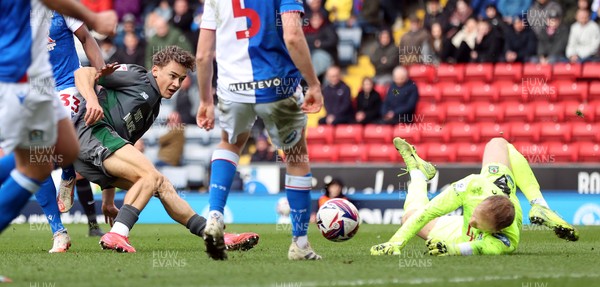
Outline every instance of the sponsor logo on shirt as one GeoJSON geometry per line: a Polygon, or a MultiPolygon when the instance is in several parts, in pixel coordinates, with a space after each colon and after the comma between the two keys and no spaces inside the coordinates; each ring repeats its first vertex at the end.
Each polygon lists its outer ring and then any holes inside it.
{"type": "Polygon", "coordinates": [[[281,86],[282,82],[283,81],[279,78],[272,78],[272,79],[256,81],[243,83],[238,83],[230,84],[229,87],[229,91],[235,92],[236,91],[244,91],[269,88],[281,86]]]}

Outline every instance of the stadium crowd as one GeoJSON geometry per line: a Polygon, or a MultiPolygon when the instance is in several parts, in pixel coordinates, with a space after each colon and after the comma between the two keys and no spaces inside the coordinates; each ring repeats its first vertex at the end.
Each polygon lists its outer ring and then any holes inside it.
{"type": "MultiPolygon", "coordinates": [[[[327,114],[317,122],[324,125],[351,124],[379,124],[392,125],[412,122],[419,98],[417,84],[409,77],[408,66],[415,64],[512,63],[580,63],[600,61],[600,29],[597,22],[600,0],[559,1],[551,0],[434,0],[418,1],[396,0],[305,0],[305,13],[304,30],[316,71],[323,84],[323,92],[327,114]],[[344,76],[351,67],[358,64],[358,58],[367,56],[375,76],[344,83],[344,76]]],[[[81,2],[94,11],[115,9],[121,21],[115,38],[100,38],[99,42],[106,62],[133,63],[148,67],[153,53],[168,45],[177,45],[195,54],[205,1],[177,0],[82,0],[81,2]]],[[[199,101],[196,81],[193,75],[186,79],[181,89],[171,102],[167,101],[162,107],[165,111],[161,124],[183,130],[186,126],[195,125],[195,114],[199,101]]],[[[157,141],[161,149],[165,147],[172,150],[159,152],[155,162],[168,166],[185,164],[187,152],[181,147],[183,133],[178,132],[164,139],[177,139],[173,144],[168,140],[157,141]]],[[[246,152],[259,152],[254,156],[248,155],[248,161],[278,161],[276,151],[265,142],[264,126],[258,121],[253,132],[253,139],[246,152]]]]}

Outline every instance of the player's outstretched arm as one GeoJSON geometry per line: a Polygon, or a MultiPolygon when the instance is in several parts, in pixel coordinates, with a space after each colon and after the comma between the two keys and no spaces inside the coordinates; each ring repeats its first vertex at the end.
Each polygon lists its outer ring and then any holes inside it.
{"type": "Polygon", "coordinates": [[[212,91],[213,63],[215,55],[216,44],[216,34],[215,30],[205,29],[201,29],[197,49],[196,57],[197,75],[200,97],[200,103],[197,114],[197,125],[201,128],[208,130],[211,130],[214,126],[214,105],[212,91]]]}
{"type": "Polygon", "coordinates": [[[86,113],[84,117],[85,122],[88,126],[93,124],[104,117],[103,110],[99,104],[97,96],[94,89],[96,78],[97,80],[97,73],[96,68],[90,67],[83,67],[78,69],[74,72],[75,84],[78,90],[82,96],[86,101],[86,113]]]}
{"type": "Polygon", "coordinates": [[[302,107],[303,111],[309,113],[315,113],[319,112],[323,104],[323,99],[321,91],[321,85],[314,71],[307,42],[302,29],[302,18],[300,13],[296,12],[288,12],[286,13],[282,13],[283,35],[286,46],[295,65],[300,71],[308,85],[308,90],[306,93],[304,103],[302,107]]]}
{"type": "Polygon", "coordinates": [[[112,10],[95,13],[91,11],[82,4],[73,0],[41,0],[49,9],[58,11],[60,13],[80,20],[99,33],[106,35],[111,35],[115,34],[118,21],[116,13],[112,10]]]}
{"type": "Polygon", "coordinates": [[[482,239],[468,242],[458,243],[447,243],[443,240],[434,238],[427,241],[425,245],[429,248],[428,254],[435,256],[459,256],[482,255],[498,255],[512,253],[515,249],[515,245],[503,234],[499,233],[494,235],[490,234],[486,234],[482,239]]]}
{"type": "Polygon", "coordinates": [[[102,54],[98,45],[96,41],[90,33],[86,26],[83,25],[77,29],[74,34],[79,40],[82,44],[86,55],[90,62],[91,66],[97,68],[95,69],[100,70],[105,64],[102,54]]]}

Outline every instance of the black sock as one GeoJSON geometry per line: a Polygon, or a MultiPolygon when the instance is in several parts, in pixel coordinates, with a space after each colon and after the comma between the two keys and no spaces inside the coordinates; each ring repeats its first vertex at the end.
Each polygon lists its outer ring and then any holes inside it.
{"type": "Polygon", "coordinates": [[[188,221],[185,226],[190,230],[190,232],[200,237],[203,237],[203,232],[205,228],[207,220],[203,217],[199,216],[198,214],[194,214],[188,221]]]}
{"type": "Polygon", "coordinates": [[[77,193],[80,202],[88,219],[88,222],[90,226],[93,224],[97,224],[95,203],[89,180],[84,179],[76,181],[77,193]]]}
{"type": "Polygon", "coordinates": [[[139,217],[139,215],[141,211],[131,205],[123,205],[118,214],[114,222],[118,222],[123,224],[128,227],[130,231],[134,225],[137,221],[139,217]]]}

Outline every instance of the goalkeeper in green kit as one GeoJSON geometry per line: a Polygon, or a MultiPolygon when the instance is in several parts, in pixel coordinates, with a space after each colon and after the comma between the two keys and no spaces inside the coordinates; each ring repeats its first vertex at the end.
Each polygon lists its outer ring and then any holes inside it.
{"type": "Polygon", "coordinates": [[[511,144],[502,138],[494,138],[487,143],[484,152],[481,173],[472,174],[454,183],[429,202],[427,195],[427,181],[433,178],[437,171],[432,164],[423,160],[418,156],[414,147],[400,138],[394,138],[394,145],[404,160],[411,178],[404,206],[403,224],[388,242],[371,247],[371,255],[399,255],[408,241],[416,235],[426,240],[430,255],[495,255],[511,253],[518,248],[522,223],[522,211],[515,192],[517,187],[521,190],[532,205],[529,215],[531,223],[542,224],[552,229],[558,237],[575,242],[579,237],[578,231],[549,208],[540,191],[539,185],[525,157],[511,144]],[[462,216],[444,216],[460,207],[464,208],[462,216]]]}

